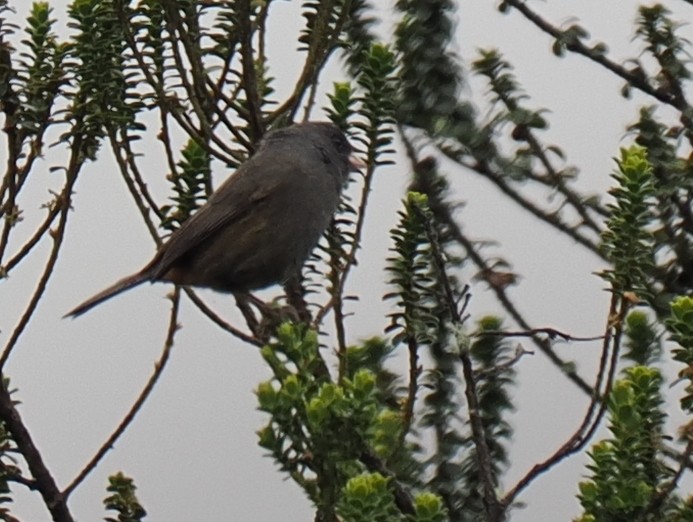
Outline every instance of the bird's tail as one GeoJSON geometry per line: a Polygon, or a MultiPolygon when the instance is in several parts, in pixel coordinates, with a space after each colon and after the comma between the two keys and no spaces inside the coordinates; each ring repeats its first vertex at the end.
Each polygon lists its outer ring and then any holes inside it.
{"type": "Polygon", "coordinates": [[[124,278],[85,301],[63,316],[75,318],[85,313],[99,304],[111,298],[150,279],[150,274],[146,271],[142,271],[124,278]]]}

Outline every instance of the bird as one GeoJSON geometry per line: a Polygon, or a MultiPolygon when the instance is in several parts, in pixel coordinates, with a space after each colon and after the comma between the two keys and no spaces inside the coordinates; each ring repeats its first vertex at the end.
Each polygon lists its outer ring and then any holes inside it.
{"type": "Polygon", "coordinates": [[[347,183],[349,172],[363,167],[364,163],[354,155],[351,145],[340,128],[330,122],[310,121],[268,131],[260,141],[254,154],[211,194],[208,200],[163,243],[150,262],[139,271],[122,279],[88,299],[67,313],[65,317],[78,317],[107,300],[145,282],[168,282],[180,285],[208,288],[227,293],[243,293],[283,282],[299,271],[337,211],[342,190],[347,183]]]}

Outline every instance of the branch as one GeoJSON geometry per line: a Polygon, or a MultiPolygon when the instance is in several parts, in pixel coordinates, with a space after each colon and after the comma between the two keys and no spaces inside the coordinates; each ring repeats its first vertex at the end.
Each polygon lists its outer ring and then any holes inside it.
{"type": "Polygon", "coordinates": [[[0,356],[0,369],[4,367],[19,338],[28,324],[46,288],[58,258],[63,241],[71,203],[73,188],[85,159],[82,153],[82,135],[76,134],[74,138],[69,165],[66,171],[66,178],[65,185],[55,204],[60,206],[60,217],[56,229],[50,233],[53,240],[53,245],[40,278],[32,296],[19,321],[15,327],[0,356]]]}
{"type": "MultiPolygon", "coordinates": [[[[545,186],[557,189],[566,199],[582,219],[583,224],[598,234],[601,232],[599,224],[593,220],[578,194],[569,188],[560,173],[557,172],[532,128],[527,125],[517,125],[515,129],[517,135],[516,139],[527,142],[534,156],[538,159],[545,169],[546,175],[542,176],[531,174],[531,179],[545,186]]],[[[501,89],[495,89],[495,93],[511,114],[519,109],[518,102],[501,89]]],[[[606,209],[598,207],[594,210],[603,217],[607,215],[606,209]]],[[[495,78],[490,77],[492,85],[495,78]]]]}
{"type": "Polygon", "coordinates": [[[204,136],[201,130],[196,128],[189,116],[184,110],[176,96],[167,94],[162,84],[157,80],[149,69],[144,57],[138,48],[137,43],[131,29],[129,21],[126,17],[124,8],[117,11],[125,39],[139,68],[143,75],[147,84],[153,89],[158,107],[172,116],[185,133],[211,155],[228,164],[233,164],[241,159],[235,151],[229,147],[227,143],[210,130],[209,125],[202,128],[207,132],[204,136]],[[220,150],[213,149],[207,140],[215,144],[220,150]]]}
{"type": "Polygon", "coordinates": [[[401,433],[399,438],[397,450],[393,451],[393,454],[403,448],[413,420],[416,399],[416,395],[418,390],[418,378],[421,373],[421,368],[418,363],[418,345],[413,335],[408,335],[407,338],[409,358],[409,378],[406,401],[403,407],[403,412],[401,433]]]}
{"type": "MultiPolygon", "coordinates": [[[[356,253],[361,244],[361,239],[365,222],[365,213],[368,202],[375,171],[377,166],[375,161],[369,161],[361,191],[359,205],[356,211],[357,216],[349,251],[345,253],[343,266],[338,269],[332,268],[328,276],[332,285],[330,300],[319,308],[312,323],[316,329],[330,310],[334,310],[335,318],[335,325],[337,333],[340,355],[346,352],[346,343],[344,327],[343,295],[347,279],[351,270],[356,264],[356,253]]],[[[339,261],[333,259],[329,266],[336,267],[339,261]]],[[[372,143],[372,150],[375,150],[377,143],[372,143]]],[[[340,377],[343,370],[340,366],[340,377]]]]}
{"type": "MultiPolygon", "coordinates": [[[[462,246],[473,263],[482,271],[491,269],[476,249],[473,241],[466,237],[447,209],[440,205],[433,205],[431,209],[437,221],[447,228],[453,239],[462,246]]],[[[556,354],[548,340],[533,335],[532,339],[534,343],[550,360],[558,368],[586,394],[592,396],[592,388],[575,370],[556,354]]],[[[498,300],[506,311],[518,325],[522,329],[530,331],[531,327],[518,310],[508,296],[503,285],[490,285],[498,300]]],[[[416,167],[419,163],[416,152],[411,142],[404,133],[400,132],[404,144],[411,162],[416,167]]]]}
{"type": "Polygon", "coordinates": [[[242,76],[243,88],[246,94],[247,112],[247,119],[249,127],[251,141],[255,143],[260,139],[264,132],[264,125],[262,121],[262,104],[258,90],[258,86],[252,42],[253,33],[251,21],[251,0],[241,0],[235,3],[238,10],[240,42],[241,47],[242,67],[242,76]]]}
{"type": "Polygon", "coordinates": [[[596,255],[602,256],[598,246],[593,240],[579,232],[572,226],[559,219],[558,214],[547,212],[539,207],[519,192],[508,183],[505,176],[493,168],[484,160],[476,160],[472,163],[466,162],[449,151],[444,149],[439,149],[448,157],[460,165],[483,176],[490,181],[506,195],[522,208],[541,220],[548,224],[582,245],[596,255]]]}
{"type": "Polygon", "coordinates": [[[13,440],[25,460],[34,479],[33,484],[42,497],[47,508],[54,522],[73,522],[74,520],[70,513],[66,502],[67,496],[62,494],[58,488],[55,480],[46,466],[41,455],[23,421],[4,383],[0,387],[0,417],[11,434],[13,440]]]}
{"type": "Polygon", "coordinates": [[[45,219],[37,228],[34,233],[18,251],[14,256],[10,258],[2,268],[5,274],[9,273],[16,265],[20,263],[23,258],[30,253],[40,240],[50,228],[55,219],[59,214],[62,209],[60,202],[60,196],[57,196],[53,202],[49,206],[49,211],[45,219]]]}
{"type": "MultiPolygon", "coordinates": [[[[671,480],[667,482],[661,490],[657,491],[651,500],[649,505],[642,512],[637,521],[642,521],[651,520],[650,515],[657,515],[665,501],[670,498],[680,481],[685,470],[690,467],[690,458],[693,453],[693,439],[689,439],[683,453],[678,457],[680,458],[679,465],[674,475],[671,480]]],[[[686,429],[690,430],[690,426],[688,426],[686,429]]]]}
{"type": "Polygon", "coordinates": [[[378,456],[369,451],[364,451],[360,457],[360,461],[372,472],[377,472],[383,476],[390,479],[390,483],[394,490],[394,495],[395,503],[402,514],[409,515],[414,515],[416,511],[411,493],[398,481],[394,473],[388,469],[378,456]]]}
{"type": "Polygon", "coordinates": [[[356,211],[357,217],[350,249],[345,258],[344,266],[341,268],[337,285],[333,292],[332,298],[316,312],[313,324],[316,328],[335,305],[337,300],[340,299],[343,294],[347,279],[351,270],[356,264],[356,254],[361,244],[361,240],[365,226],[366,208],[368,203],[375,171],[378,165],[374,158],[370,158],[374,154],[378,144],[374,142],[369,145],[369,157],[366,172],[363,177],[364,179],[360,195],[359,207],[356,211]]]}
{"type": "Polygon", "coordinates": [[[288,119],[292,120],[307,89],[316,81],[319,72],[325,64],[336,43],[342,27],[337,28],[333,35],[321,32],[329,28],[328,22],[333,8],[334,0],[325,0],[319,3],[319,11],[315,21],[312,36],[305,63],[299,78],[296,82],[294,90],[284,103],[269,115],[266,119],[268,123],[272,123],[282,116],[288,113],[288,119]]]}
{"type": "Polygon", "coordinates": [[[263,343],[256,338],[238,329],[225,321],[202,301],[202,299],[190,288],[183,288],[189,299],[196,305],[199,310],[221,328],[240,340],[255,346],[258,347],[262,347],[263,343]]]}
{"type": "Polygon", "coordinates": [[[178,318],[180,295],[180,291],[177,286],[171,298],[172,304],[168,329],[162,353],[159,359],[155,364],[155,369],[139,396],[121,422],[103,444],[92,458],[65,489],[62,494],[66,500],[70,495],[93,470],[129,426],[149,396],[162,373],[170,356],[174,341],[175,332],[179,329],[178,318]]]}
{"type": "MultiPolygon", "coordinates": [[[[568,50],[584,56],[597,63],[626,81],[633,87],[665,104],[675,107],[680,111],[684,111],[687,107],[681,105],[675,96],[662,89],[656,89],[641,77],[629,71],[621,65],[606,58],[603,53],[586,46],[578,38],[573,38],[565,45],[568,50]]],[[[551,24],[529,8],[526,2],[522,0],[505,0],[506,4],[516,9],[524,16],[541,30],[555,38],[559,39],[564,36],[564,31],[551,24]]]]}
{"type": "Polygon", "coordinates": [[[600,340],[604,340],[604,335],[585,337],[574,336],[550,327],[546,327],[542,328],[535,328],[524,331],[503,331],[485,330],[472,334],[477,337],[491,336],[508,337],[534,337],[539,334],[545,334],[551,340],[555,340],[556,338],[560,338],[566,341],[571,341],[584,342],[600,340]]]}
{"type": "MultiPolygon", "coordinates": [[[[4,130],[7,136],[7,169],[3,179],[2,187],[0,191],[0,217],[4,218],[4,225],[0,237],[0,262],[2,261],[6,249],[9,243],[10,232],[16,223],[18,216],[14,215],[17,210],[16,200],[20,189],[17,184],[18,170],[18,161],[21,154],[21,145],[18,139],[18,124],[14,114],[16,110],[16,96],[7,77],[7,94],[0,101],[5,118],[4,130]],[[4,200],[5,192],[7,192],[7,198],[4,200]]],[[[9,61],[9,51],[5,45],[0,45],[0,61],[9,61]]]]}
{"type": "Polygon", "coordinates": [[[152,210],[158,217],[162,217],[158,208],[146,191],[142,194],[138,192],[136,184],[133,178],[137,179],[138,174],[135,163],[130,156],[132,155],[129,146],[125,146],[128,140],[126,138],[123,143],[118,141],[115,131],[111,127],[107,131],[113,154],[118,165],[121,176],[125,183],[135,204],[138,209],[149,232],[158,247],[161,246],[162,241],[158,234],[156,225],[151,220],[149,211],[152,210]],[[122,157],[121,152],[125,147],[127,159],[122,157]],[[133,175],[131,178],[128,167],[128,163],[133,169],[133,175]]]}
{"type": "MultiPolygon", "coordinates": [[[[505,506],[500,503],[496,494],[498,482],[493,469],[491,454],[486,438],[486,433],[480,413],[481,410],[476,385],[476,380],[470,355],[467,347],[459,343],[459,347],[465,384],[465,395],[468,405],[469,417],[483,491],[483,501],[488,522],[501,522],[504,518],[505,506]]],[[[462,323],[462,316],[446,271],[445,260],[439,246],[437,235],[429,220],[422,216],[426,227],[426,232],[431,248],[431,252],[436,265],[444,292],[449,315],[454,325],[459,327],[462,323]]]]}
{"type": "MultiPolygon", "coordinates": [[[[205,140],[209,140],[213,134],[209,122],[208,109],[211,104],[210,98],[205,88],[207,76],[202,65],[200,57],[189,38],[189,31],[196,28],[187,29],[184,25],[179,12],[180,9],[185,10],[179,3],[171,0],[162,0],[162,4],[166,13],[167,27],[172,40],[170,49],[176,66],[177,72],[194,113],[197,119],[205,140]],[[181,46],[186,52],[187,61],[184,61],[180,51],[181,46]],[[188,77],[190,73],[192,82],[188,77]]],[[[190,25],[195,24],[195,19],[193,15],[190,19],[186,18],[186,22],[190,25]]]]}
{"type": "Polygon", "coordinates": [[[602,354],[593,394],[586,412],[580,425],[572,436],[552,455],[542,462],[537,464],[508,491],[501,501],[502,506],[510,506],[519,493],[523,490],[535,479],[569,456],[581,450],[591,438],[599,425],[607,408],[607,400],[610,393],[617,365],[623,322],[627,313],[628,305],[626,301],[613,294],[607,323],[603,340],[602,354]],[[603,393],[600,393],[605,374],[606,378],[603,393]]]}

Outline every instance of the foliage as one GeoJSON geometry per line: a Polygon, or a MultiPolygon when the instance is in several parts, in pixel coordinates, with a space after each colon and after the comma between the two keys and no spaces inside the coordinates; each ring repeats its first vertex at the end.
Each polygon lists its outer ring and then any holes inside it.
{"type": "MultiPolygon", "coordinates": [[[[681,486],[693,455],[693,245],[693,160],[693,106],[689,103],[691,46],[682,23],[664,4],[638,6],[634,21],[633,58],[612,60],[607,43],[596,41],[577,19],[557,26],[524,0],[502,0],[498,11],[521,18],[551,38],[555,57],[578,56],[623,81],[624,103],[637,103],[635,121],[626,129],[633,144],[620,150],[607,203],[580,183],[580,173],[567,148],[545,141],[553,113],[533,101],[502,49],[480,49],[468,57],[460,53],[457,4],[449,0],[397,0],[391,34],[378,18],[379,3],[366,0],[308,0],[294,4],[301,24],[291,45],[298,50],[293,85],[277,85],[278,67],[268,43],[276,30],[275,1],[72,0],[62,13],[45,0],[32,3],[26,21],[17,20],[9,0],[0,0],[0,110],[6,142],[0,200],[0,277],[25,276],[26,260],[46,257],[35,284],[15,305],[0,358],[0,370],[8,376],[8,360],[30,328],[43,328],[37,310],[57,270],[84,167],[110,155],[154,244],[189,218],[213,192],[217,173],[235,169],[252,154],[265,132],[304,119],[329,119],[346,132],[365,168],[351,176],[337,215],[304,272],[286,281],[283,296],[269,303],[255,297],[236,296],[246,325],[239,326],[213,312],[191,288],[185,296],[227,334],[259,347],[272,377],[257,387],[257,401],[267,420],[257,437],[279,468],[305,492],[321,522],[370,520],[502,522],[538,477],[577,452],[587,456],[586,478],[577,486],[581,522],[692,520],[693,501],[681,486]],[[594,376],[556,349],[556,341],[579,342],[572,333],[534,325],[511,290],[520,280],[500,245],[474,236],[473,226],[460,219],[461,201],[451,189],[459,172],[481,177],[500,194],[489,212],[501,215],[505,205],[514,205],[607,266],[599,274],[608,284],[610,308],[589,312],[603,317],[604,331],[590,338],[602,348],[594,376]],[[520,358],[529,351],[513,337],[530,343],[585,395],[589,405],[566,442],[519,476],[512,459],[514,396],[520,358]],[[410,180],[391,235],[386,269],[388,314],[383,335],[355,342],[349,332],[350,316],[362,313],[349,284],[370,220],[390,219],[372,209],[370,194],[376,186],[392,189],[405,175],[410,180]],[[146,170],[142,157],[158,154],[164,161],[165,195],[149,191],[157,174],[146,170]],[[474,311],[472,289],[496,297],[498,313],[481,316],[474,311]],[[36,179],[50,186],[48,201],[36,206],[27,188],[36,179]],[[683,420],[673,413],[664,391],[681,382],[670,394],[679,394],[683,420]],[[670,356],[679,367],[678,381],[669,384],[662,368],[670,356]],[[391,176],[383,186],[375,182],[380,175],[391,176]],[[598,430],[607,418],[608,436],[598,430]]],[[[123,421],[73,480],[60,488],[25,425],[6,376],[0,391],[0,520],[13,521],[15,486],[40,494],[53,521],[72,522],[70,497],[125,431],[164,371],[178,329],[180,292],[175,291],[163,351],[149,381],[123,421]]],[[[105,508],[115,513],[108,521],[144,520],[133,480],[119,473],[110,477],[105,508]]]]}
{"type": "Polygon", "coordinates": [[[347,351],[351,376],[333,384],[325,374],[315,332],[286,323],[278,328],[276,342],[264,347],[261,353],[275,375],[273,380],[262,383],[257,390],[260,409],[270,414],[271,421],[258,432],[261,446],[267,449],[284,470],[304,489],[316,506],[320,520],[332,520],[337,512],[347,519],[389,520],[396,511],[393,493],[388,486],[386,478],[379,474],[363,474],[372,460],[380,460],[386,465],[396,457],[402,424],[399,418],[386,403],[388,397],[379,386],[376,374],[366,367],[359,368],[359,362],[366,363],[358,347],[347,351]]]}
{"type": "Polygon", "coordinates": [[[165,205],[161,207],[161,211],[164,216],[162,223],[162,227],[174,229],[179,226],[203,203],[207,196],[206,191],[211,174],[209,154],[195,141],[190,140],[187,145],[181,152],[182,159],[178,163],[179,170],[170,176],[169,181],[171,182],[174,194],[171,198],[175,205],[165,205]]]}
{"type": "Polygon", "coordinates": [[[621,158],[618,162],[619,171],[613,175],[617,185],[610,191],[616,202],[609,205],[610,215],[603,237],[602,248],[606,258],[613,263],[613,268],[604,272],[603,277],[612,284],[614,291],[621,294],[628,291],[643,296],[647,295],[647,273],[653,264],[653,250],[652,237],[647,228],[654,218],[650,209],[655,190],[653,181],[652,168],[646,158],[646,150],[634,147],[628,150],[621,150],[621,158]]]}
{"type": "Polygon", "coordinates": [[[627,315],[625,333],[627,339],[626,344],[628,351],[622,354],[623,359],[632,361],[634,364],[645,366],[657,363],[661,358],[662,352],[661,335],[657,330],[657,325],[648,316],[645,312],[638,311],[634,310],[627,315]]]}
{"type": "Polygon", "coordinates": [[[601,441],[594,445],[589,453],[591,463],[587,466],[592,475],[591,480],[580,483],[579,498],[585,512],[579,521],[600,520],[662,520],[659,503],[657,487],[672,478],[672,473],[657,456],[662,444],[664,416],[660,411],[663,401],[660,391],[662,377],[657,370],[641,366],[633,366],[625,371],[624,378],[615,382],[608,404],[610,419],[609,429],[613,437],[601,441]]]}
{"type": "Polygon", "coordinates": [[[109,517],[105,519],[108,522],[139,522],[146,517],[146,512],[139,502],[135,494],[136,488],[132,479],[120,472],[109,477],[109,485],[106,490],[112,494],[104,500],[104,504],[107,510],[118,512],[117,518],[109,517]]]}
{"type": "Polygon", "coordinates": [[[429,493],[420,493],[415,500],[415,512],[413,516],[405,518],[398,512],[387,490],[387,479],[377,473],[371,474],[367,473],[351,478],[344,488],[344,496],[338,507],[338,512],[342,520],[353,522],[364,520],[383,521],[409,520],[419,522],[442,522],[448,518],[440,498],[429,493]]]}
{"type": "Polygon", "coordinates": [[[671,335],[672,340],[679,345],[673,349],[673,358],[686,366],[679,373],[680,378],[688,381],[685,391],[686,393],[681,400],[681,406],[690,413],[693,408],[693,373],[691,370],[693,367],[693,298],[686,296],[680,296],[671,303],[671,315],[666,321],[666,325],[671,335]]]}

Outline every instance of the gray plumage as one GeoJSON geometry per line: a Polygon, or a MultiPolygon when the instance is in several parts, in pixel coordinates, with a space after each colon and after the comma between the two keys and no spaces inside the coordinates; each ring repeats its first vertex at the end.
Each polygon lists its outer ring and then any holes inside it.
{"type": "Polygon", "coordinates": [[[144,282],[166,281],[182,285],[206,287],[225,292],[242,292],[262,288],[285,280],[298,271],[316,245],[338,207],[341,190],[346,182],[350,168],[349,158],[351,147],[343,133],[331,123],[307,122],[268,132],[259,144],[256,153],[213,193],[207,202],[163,243],[150,263],[137,273],[122,279],[70,311],[67,316],[79,316],[107,299],[144,282]]]}

